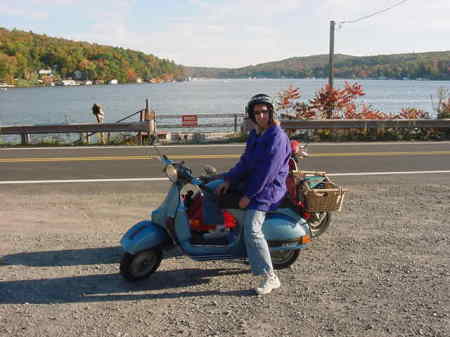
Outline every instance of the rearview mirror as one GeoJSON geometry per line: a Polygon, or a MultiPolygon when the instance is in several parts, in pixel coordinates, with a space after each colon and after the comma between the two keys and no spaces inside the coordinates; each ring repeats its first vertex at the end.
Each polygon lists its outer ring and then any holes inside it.
{"type": "Polygon", "coordinates": [[[216,168],[210,165],[207,165],[203,166],[203,169],[206,175],[208,176],[212,176],[217,174],[217,172],[216,168]]]}

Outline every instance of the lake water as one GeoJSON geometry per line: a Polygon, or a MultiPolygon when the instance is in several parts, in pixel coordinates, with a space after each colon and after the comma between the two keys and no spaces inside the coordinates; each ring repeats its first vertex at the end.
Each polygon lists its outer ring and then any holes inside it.
{"type": "MultiPolygon", "coordinates": [[[[303,99],[308,99],[328,81],[325,79],[309,80],[303,79],[236,79],[224,80],[197,80],[186,82],[155,84],[141,84],[87,86],[67,87],[11,88],[7,90],[0,90],[0,126],[11,125],[53,124],[74,123],[91,123],[96,121],[90,110],[94,102],[102,105],[106,114],[105,122],[114,122],[145,107],[145,99],[149,99],[151,107],[161,116],[165,114],[186,114],[215,113],[219,116],[224,113],[239,113],[244,111],[244,106],[249,97],[257,93],[264,93],[275,95],[291,85],[301,90],[303,99]]],[[[384,112],[397,113],[404,107],[415,107],[434,114],[431,101],[431,95],[435,98],[439,87],[450,89],[450,81],[368,80],[360,80],[366,95],[358,101],[367,103],[384,112]]],[[[345,81],[336,79],[335,87],[342,88],[345,81]]]]}

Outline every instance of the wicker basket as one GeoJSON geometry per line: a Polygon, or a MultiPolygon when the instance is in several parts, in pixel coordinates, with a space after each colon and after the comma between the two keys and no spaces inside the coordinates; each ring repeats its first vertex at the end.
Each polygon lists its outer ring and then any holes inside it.
{"type": "Polygon", "coordinates": [[[345,192],[349,190],[344,189],[336,184],[330,180],[328,176],[324,173],[323,175],[324,179],[322,183],[320,188],[311,188],[306,180],[303,181],[302,186],[304,197],[306,209],[309,212],[340,211],[343,204],[345,192]]]}

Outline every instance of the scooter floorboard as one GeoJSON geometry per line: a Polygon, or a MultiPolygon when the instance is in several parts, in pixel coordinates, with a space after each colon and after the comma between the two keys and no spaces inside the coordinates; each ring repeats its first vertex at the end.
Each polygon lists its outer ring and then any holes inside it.
{"type": "Polygon", "coordinates": [[[221,246],[225,246],[229,244],[228,240],[226,237],[218,238],[204,239],[202,235],[203,234],[199,234],[195,233],[190,240],[191,245],[202,245],[221,246]]]}

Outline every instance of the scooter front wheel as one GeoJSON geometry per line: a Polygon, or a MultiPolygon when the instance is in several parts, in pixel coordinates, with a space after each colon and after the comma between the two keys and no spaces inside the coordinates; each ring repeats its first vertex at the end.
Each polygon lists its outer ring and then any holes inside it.
{"type": "Polygon", "coordinates": [[[287,268],[291,265],[297,260],[299,256],[300,250],[284,250],[282,251],[273,251],[270,253],[271,255],[273,267],[278,270],[287,268]]]}
{"type": "Polygon", "coordinates": [[[162,253],[160,249],[152,249],[148,250],[142,251],[136,254],[125,253],[122,258],[120,264],[120,272],[122,276],[126,279],[130,281],[135,281],[149,277],[152,273],[156,271],[160,264],[162,259],[162,253]]]}

